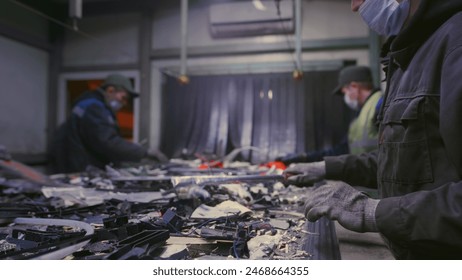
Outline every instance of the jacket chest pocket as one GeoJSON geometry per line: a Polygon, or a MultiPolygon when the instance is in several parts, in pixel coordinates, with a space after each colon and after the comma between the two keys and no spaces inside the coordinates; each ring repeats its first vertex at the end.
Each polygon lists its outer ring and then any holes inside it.
{"type": "Polygon", "coordinates": [[[378,176],[380,181],[403,184],[419,184],[433,181],[433,177],[424,116],[425,108],[425,97],[420,96],[415,98],[393,100],[384,115],[381,124],[379,140],[378,169],[378,176]]]}

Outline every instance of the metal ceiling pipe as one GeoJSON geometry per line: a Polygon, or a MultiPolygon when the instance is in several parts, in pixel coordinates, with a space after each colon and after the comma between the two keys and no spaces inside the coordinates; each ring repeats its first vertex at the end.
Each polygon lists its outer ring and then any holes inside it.
{"type": "Polygon", "coordinates": [[[72,20],[73,24],[73,29],[77,31],[78,30],[77,21],[78,20],[82,18],[82,0],[70,0],[69,3],[69,16],[72,20]]]}
{"type": "Polygon", "coordinates": [[[186,74],[187,72],[187,50],[188,28],[188,0],[181,0],[181,48],[180,59],[181,63],[180,72],[180,82],[187,83],[188,79],[186,74]]]}
{"type": "Polygon", "coordinates": [[[302,5],[301,0],[295,0],[296,8],[295,6],[295,11],[296,27],[295,25],[296,41],[295,47],[296,55],[296,59],[297,69],[301,71],[302,59],[302,32],[301,34],[302,26],[302,5]]]}

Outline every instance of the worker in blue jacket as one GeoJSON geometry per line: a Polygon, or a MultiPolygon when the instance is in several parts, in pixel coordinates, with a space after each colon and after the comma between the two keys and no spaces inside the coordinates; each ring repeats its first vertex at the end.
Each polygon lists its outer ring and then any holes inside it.
{"type": "Polygon", "coordinates": [[[149,151],[145,148],[135,143],[130,142],[121,137],[115,114],[119,110],[132,98],[136,98],[139,94],[135,92],[130,80],[123,75],[113,74],[107,77],[100,88],[86,92],[77,100],[68,119],[58,130],[54,143],[52,158],[55,172],[75,172],[84,171],[89,165],[101,168],[110,163],[117,164],[124,162],[137,162],[146,157],[150,157],[163,161],[168,159],[158,150],[149,151]]]}

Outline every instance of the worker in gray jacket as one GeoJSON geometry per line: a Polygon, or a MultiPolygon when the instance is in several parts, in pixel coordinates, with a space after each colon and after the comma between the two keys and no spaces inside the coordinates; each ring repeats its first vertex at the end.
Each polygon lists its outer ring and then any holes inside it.
{"type": "Polygon", "coordinates": [[[381,0],[352,0],[352,11],[358,11],[370,28],[383,35],[390,36],[382,51],[387,79],[387,88],[380,114],[379,147],[377,152],[326,158],[324,162],[293,166],[286,171],[288,175],[298,172],[302,173],[288,178],[291,182],[304,184],[321,179],[341,180],[345,182],[328,182],[322,186],[308,189],[309,197],[305,205],[305,214],[311,222],[324,216],[337,221],[347,229],[359,232],[379,232],[385,237],[394,256],[399,259],[462,259],[462,140],[462,80],[460,76],[462,70],[462,0],[411,0],[403,1],[381,0]],[[380,199],[371,199],[349,185],[376,185],[380,194],[380,199]]]}

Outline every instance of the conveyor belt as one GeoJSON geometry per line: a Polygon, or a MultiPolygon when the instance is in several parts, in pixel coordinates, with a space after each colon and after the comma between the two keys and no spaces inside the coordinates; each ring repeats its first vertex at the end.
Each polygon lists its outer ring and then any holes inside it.
{"type": "Polygon", "coordinates": [[[338,242],[335,230],[335,223],[325,218],[322,218],[314,223],[307,221],[306,228],[309,233],[305,242],[302,248],[306,251],[311,255],[311,259],[316,260],[337,260],[341,259],[340,251],[338,242]]]}

